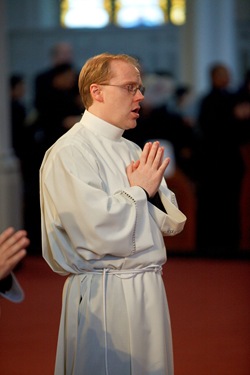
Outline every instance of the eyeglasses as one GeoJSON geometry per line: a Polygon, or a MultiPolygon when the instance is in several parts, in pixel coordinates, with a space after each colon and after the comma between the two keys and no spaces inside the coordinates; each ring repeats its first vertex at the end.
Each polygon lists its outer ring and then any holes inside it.
{"type": "Polygon", "coordinates": [[[137,86],[131,84],[125,85],[119,85],[105,84],[101,84],[101,86],[111,86],[121,88],[126,90],[134,96],[137,92],[138,89],[140,91],[143,96],[145,92],[145,87],[141,85],[137,86]]]}

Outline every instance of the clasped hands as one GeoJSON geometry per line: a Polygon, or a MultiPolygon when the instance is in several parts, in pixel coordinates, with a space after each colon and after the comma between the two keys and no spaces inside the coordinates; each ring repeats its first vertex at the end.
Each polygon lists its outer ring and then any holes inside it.
{"type": "Polygon", "coordinates": [[[130,186],[140,186],[148,193],[149,197],[153,197],[158,190],[160,185],[166,169],[171,159],[168,157],[164,159],[164,147],[160,146],[160,144],[157,140],[156,142],[147,142],[144,147],[140,158],[136,161],[132,161],[127,167],[126,171],[130,186]]]}

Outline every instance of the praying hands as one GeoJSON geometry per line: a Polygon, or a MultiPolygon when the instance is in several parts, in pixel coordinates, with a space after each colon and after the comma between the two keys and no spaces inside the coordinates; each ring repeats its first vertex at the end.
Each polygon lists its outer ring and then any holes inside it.
{"type": "Polygon", "coordinates": [[[169,157],[163,159],[164,153],[164,147],[161,147],[159,142],[157,141],[152,143],[150,142],[146,143],[143,149],[140,159],[136,161],[132,161],[130,165],[127,168],[127,174],[130,186],[140,186],[147,192],[149,197],[153,197],[158,190],[167,167],[169,165],[170,159],[169,157]]]}

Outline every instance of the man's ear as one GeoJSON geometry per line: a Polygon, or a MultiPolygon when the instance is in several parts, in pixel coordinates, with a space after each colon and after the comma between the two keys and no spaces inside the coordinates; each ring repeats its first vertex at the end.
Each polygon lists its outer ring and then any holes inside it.
{"type": "Polygon", "coordinates": [[[103,101],[103,97],[102,92],[100,85],[96,84],[91,84],[90,87],[90,92],[94,100],[101,102],[103,101]]]}

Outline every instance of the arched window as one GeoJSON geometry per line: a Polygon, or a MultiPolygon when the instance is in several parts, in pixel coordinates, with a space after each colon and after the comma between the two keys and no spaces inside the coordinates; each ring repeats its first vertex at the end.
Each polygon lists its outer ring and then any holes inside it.
{"type": "Polygon", "coordinates": [[[158,26],[168,22],[170,22],[176,25],[181,25],[185,23],[186,13],[186,0],[61,0],[60,5],[60,12],[61,26],[69,28],[78,28],[82,27],[95,28],[101,28],[110,24],[114,24],[124,28],[145,26],[144,27],[158,26]]]}

